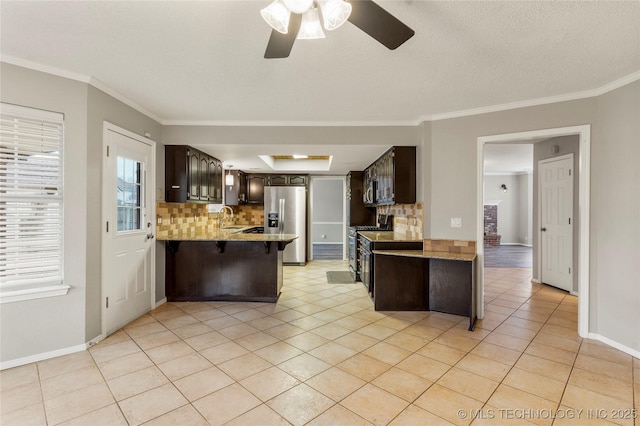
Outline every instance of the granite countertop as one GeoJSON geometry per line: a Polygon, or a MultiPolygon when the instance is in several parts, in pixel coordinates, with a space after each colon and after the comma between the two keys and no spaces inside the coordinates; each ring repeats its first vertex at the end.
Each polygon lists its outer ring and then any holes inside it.
{"type": "Polygon", "coordinates": [[[236,227],[219,230],[208,233],[197,234],[185,232],[175,232],[168,235],[156,238],[160,241],[229,241],[252,242],[290,242],[299,237],[295,234],[272,234],[242,233],[242,230],[255,227],[253,226],[248,226],[244,227],[236,227]]]}
{"type": "Polygon", "coordinates": [[[411,237],[407,237],[403,234],[397,233],[393,231],[358,231],[358,234],[372,241],[381,241],[404,242],[417,242],[415,241],[423,242],[422,238],[411,237]]]}
{"type": "Polygon", "coordinates": [[[439,251],[408,250],[407,250],[374,250],[373,254],[389,255],[407,257],[429,258],[449,260],[472,261],[476,258],[476,254],[459,253],[455,253],[439,251]]]}

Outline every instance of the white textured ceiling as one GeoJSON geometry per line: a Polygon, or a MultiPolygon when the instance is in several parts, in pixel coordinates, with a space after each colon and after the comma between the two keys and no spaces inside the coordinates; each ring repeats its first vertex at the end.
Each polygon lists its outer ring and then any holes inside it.
{"type": "Polygon", "coordinates": [[[3,60],[20,64],[29,62],[93,78],[133,102],[165,124],[195,123],[226,124],[411,124],[453,112],[564,95],[597,89],[640,70],[640,1],[591,2],[581,1],[376,1],[417,32],[415,36],[392,52],[349,23],[328,34],[325,40],[297,40],[288,59],[263,59],[270,30],[258,12],[271,1],[112,1],[47,2],[1,0],[0,43],[3,60]]]}

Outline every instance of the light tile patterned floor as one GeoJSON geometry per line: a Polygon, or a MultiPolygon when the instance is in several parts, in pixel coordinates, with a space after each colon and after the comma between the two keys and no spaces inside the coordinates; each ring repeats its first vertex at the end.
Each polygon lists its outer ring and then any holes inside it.
{"type": "Polygon", "coordinates": [[[305,267],[285,267],[285,285],[278,304],[244,303],[167,303],[84,352],[1,371],[1,424],[152,425],[324,425],[557,424],[633,424],[640,397],[640,361],[598,342],[580,339],[577,334],[577,299],[559,290],[532,283],[529,269],[486,269],[486,315],[474,332],[467,332],[467,318],[428,312],[375,312],[362,284],[326,284],[326,270],[347,270],[345,261],[313,261],[305,267]]]}

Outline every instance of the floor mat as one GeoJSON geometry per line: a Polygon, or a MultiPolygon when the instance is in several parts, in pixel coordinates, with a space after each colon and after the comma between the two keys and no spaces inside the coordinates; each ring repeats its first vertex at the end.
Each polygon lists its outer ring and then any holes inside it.
{"type": "Polygon", "coordinates": [[[327,279],[328,284],[347,284],[356,283],[349,271],[327,271],[326,273],[327,279]]]}

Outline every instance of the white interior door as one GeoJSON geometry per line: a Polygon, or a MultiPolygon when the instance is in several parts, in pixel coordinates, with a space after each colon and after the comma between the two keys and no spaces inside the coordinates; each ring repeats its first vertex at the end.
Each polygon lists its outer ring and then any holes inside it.
{"type": "Polygon", "coordinates": [[[540,211],[541,277],[541,282],[569,291],[573,291],[573,172],[573,153],[560,157],[539,161],[539,177],[540,211]]]}
{"type": "Polygon", "coordinates": [[[152,307],[154,263],[153,242],[155,225],[153,220],[154,214],[152,183],[153,160],[153,143],[133,134],[105,123],[104,140],[106,146],[103,173],[103,235],[102,282],[104,314],[103,318],[104,324],[103,329],[107,336],[136,318],[149,311],[152,307]]]}

